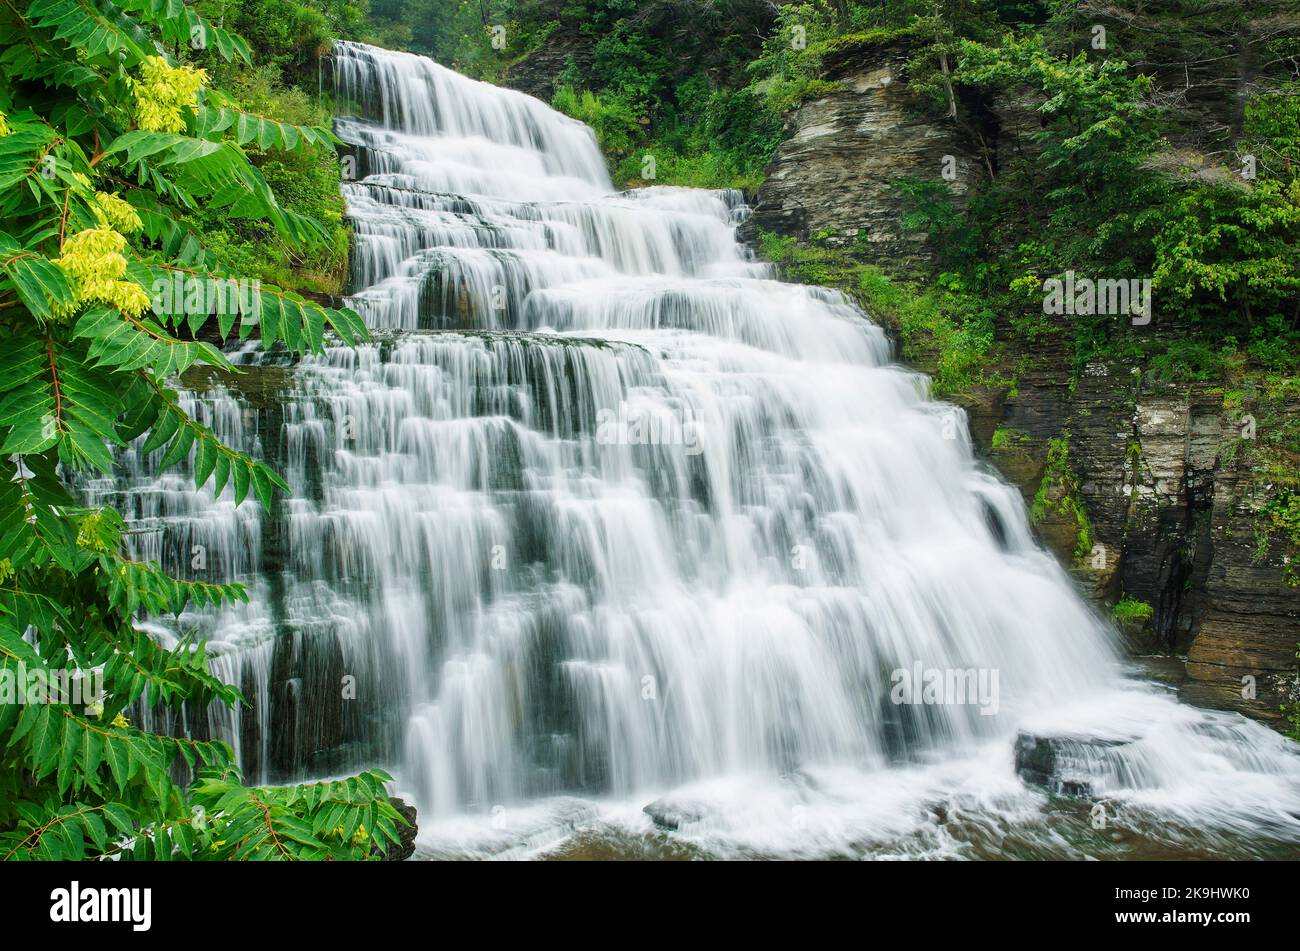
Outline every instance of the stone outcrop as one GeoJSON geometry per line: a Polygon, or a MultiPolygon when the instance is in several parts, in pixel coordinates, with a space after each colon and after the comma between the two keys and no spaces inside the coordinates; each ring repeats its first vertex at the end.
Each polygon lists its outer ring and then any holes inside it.
{"type": "Polygon", "coordinates": [[[1127,740],[1116,738],[1041,736],[1021,732],[1018,736],[1014,748],[1014,765],[1016,773],[1027,783],[1041,788],[1056,795],[1077,798],[1089,798],[1095,793],[1089,778],[1098,775],[1097,764],[1113,760],[1127,740]]]}
{"type": "Polygon", "coordinates": [[[1066,366],[1058,376],[1041,368],[1020,378],[1018,392],[1003,402],[1003,426],[1028,433],[1028,438],[999,449],[980,439],[994,464],[1030,498],[1042,483],[1046,440],[1069,433],[1069,461],[1088,518],[1092,547],[1082,558],[1076,557],[1073,524],[1039,523],[1041,537],[1074,572],[1085,592],[1104,610],[1122,596],[1150,604],[1151,618],[1119,625],[1129,649],[1136,654],[1166,654],[1187,658],[1183,696],[1202,705],[1236,709],[1261,719],[1278,721],[1280,702],[1293,702],[1296,642],[1300,640],[1300,590],[1286,583],[1283,547],[1277,539],[1259,543],[1259,508],[1263,501],[1253,474],[1229,452],[1240,423],[1224,406],[1222,394],[1206,383],[1176,386],[1149,381],[1126,363],[1086,365],[1072,392],[1060,382],[1070,378],[1066,366]]]}
{"type": "Polygon", "coordinates": [[[1250,476],[1231,466],[1216,473],[1208,532],[1213,555],[1209,558],[1198,629],[1187,654],[1188,683],[1183,692],[1190,700],[1208,705],[1232,707],[1265,719],[1278,719],[1280,702],[1295,703],[1296,654],[1300,633],[1300,591],[1281,582],[1285,556],[1276,538],[1261,546],[1257,533],[1259,499],[1250,476]]]}
{"type": "Polygon", "coordinates": [[[649,816],[658,828],[669,831],[678,831],[684,826],[701,821],[707,814],[707,807],[695,801],[666,798],[660,798],[644,806],[642,811],[649,816]]]}
{"type": "Polygon", "coordinates": [[[951,169],[953,190],[960,198],[981,174],[976,151],[962,133],[933,115],[933,108],[921,102],[901,79],[909,48],[906,39],[880,46],[850,49],[826,57],[824,79],[838,83],[840,90],[807,102],[788,119],[787,136],[769,166],[753,213],[741,234],[750,240],[761,230],[807,237],[820,234],[829,245],[852,245],[872,260],[887,260],[895,267],[926,256],[924,235],[904,232],[898,222],[905,208],[892,183],[899,178],[935,180],[951,169]]]}
{"type": "Polygon", "coordinates": [[[557,79],[571,71],[570,67],[582,76],[590,71],[594,57],[594,47],[588,38],[579,33],[560,30],[555,33],[538,49],[507,67],[503,84],[549,103],[554,96],[557,79]]]}

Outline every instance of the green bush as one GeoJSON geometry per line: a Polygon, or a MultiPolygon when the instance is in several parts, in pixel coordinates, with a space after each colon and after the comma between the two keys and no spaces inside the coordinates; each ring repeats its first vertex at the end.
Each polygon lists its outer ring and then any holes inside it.
{"type": "Polygon", "coordinates": [[[1125,596],[1116,602],[1112,608],[1112,616],[1118,624],[1143,623],[1149,620],[1155,614],[1152,606],[1146,602],[1125,596]]]}
{"type": "Polygon", "coordinates": [[[552,102],[554,108],[592,127],[603,151],[615,159],[627,156],[642,136],[640,117],[629,100],[618,94],[599,95],[589,90],[577,90],[567,85],[556,89],[552,102]]]}
{"type": "MultiPolygon", "coordinates": [[[[340,191],[342,171],[335,151],[331,146],[306,144],[293,149],[258,149],[252,143],[245,147],[252,164],[260,170],[286,210],[318,221],[324,229],[320,239],[307,248],[294,248],[281,240],[269,222],[231,219],[218,209],[201,209],[190,217],[194,225],[206,235],[210,251],[236,274],[272,284],[334,295],[341,293],[346,279],[350,232],[344,220],[344,202],[340,191]]],[[[224,66],[213,73],[245,110],[268,118],[297,125],[327,125],[331,116],[325,105],[299,87],[284,84],[280,68],[267,62],[254,69],[224,66]]]]}

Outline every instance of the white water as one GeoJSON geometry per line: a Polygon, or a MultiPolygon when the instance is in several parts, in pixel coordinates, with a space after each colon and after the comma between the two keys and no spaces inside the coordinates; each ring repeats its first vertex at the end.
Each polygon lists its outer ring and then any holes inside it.
{"type": "Polygon", "coordinates": [[[152,481],[145,459],[127,458],[144,553],[174,563],[202,543],[221,561],[218,574],[252,583],[253,604],[218,617],[190,618],[219,643],[221,671],[257,698],[254,722],[213,722],[212,729],[237,742],[255,777],[310,774],[372,762],[390,767],[420,810],[421,841],[428,854],[520,857],[551,854],[881,856],[1086,855],[1140,841],[1149,854],[1274,854],[1300,843],[1300,760],[1295,745],[1244,718],[1182,706],[1160,688],[1126,676],[1110,635],[1031,536],[1019,496],[976,463],[956,409],[927,399],[925,378],[893,364],[883,333],[838,293],[779,283],[735,243],[733,227],[745,212],[738,194],[659,187],[615,195],[590,130],[526,96],[467,80],[422,58],[341,42],[334,56],[337,94],[368,118],[339,120],[338,133],[356,148],[363,178],[344,187],[356,229],[353,303],[380,332],[375,343],[302,362],[270,402],[284,406],[281,431],[223,387],[192,395],[193,409],[228,441],[271,457],[297,490],[280,521],[189,490],[182,475],[152,481]],[[996,672],[996,703],[894,704],[890,673],[916,665],[996,672]],[[1092,802],[1051,798],[1016,777],[1012,751],[1019,733],[1072,738],[1068,774],[1091,784],[1092,802]],[[641,808],[658,799],[686,815],[676,832],[656,830],[641,808]],[[1090,828],[1093,800],[1106,809],[1107,829],[1090,828]],[[347,676],[356,677],[356,700],[335,697],[347,676]]]}

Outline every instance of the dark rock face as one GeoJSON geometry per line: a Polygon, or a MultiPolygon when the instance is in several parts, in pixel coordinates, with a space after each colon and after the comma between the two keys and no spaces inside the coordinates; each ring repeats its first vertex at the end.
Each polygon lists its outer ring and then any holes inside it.
{"type": "Polygon", "coordinates": [[[1280,702],[1293,702],[1296,643],[1300,638],[1300,591],[1281,582],[1284,556],[1280,545],[1273,541],[1261,554],[1255,532],[1257,499],[1248,478],[1232,467],[1216,474],[1208,532],[1213,554],[1209,564],[1198,631],[1188,650],[1188,682],[1183,694],[1196,703],[1233,708],[1262,719],[1278,720],[1280,702]]]}
{"type": "Polygon", "coordinates": [[[566,72],[571,63],[582,76],[588,74],[594,58],[594,47],[590,40],[579,33],[561,30],[556,33],[540,48],[518,62],[511,64],[506,73],[504,85],[540,99],[549,103],[555,94],[556,79],[566,72]]]}
{"type": "MultiPolygon", "coordinates": [[[[1188,658],[1184,698],[1203,705],[1237,710],[1254,717],[1280,723],[1278,708],[1295,676],[1295,644],[1300,638],[1300,592],[1284,582],[1282,546],[1272,543],[1260,557],[1255,530],[1260,500],[1253,496],[1250,475],[1224,460],[1223,447],[1236,436],[1235,423],[1223,409],[1222,398],[1205,384],[1170,386],[1144,380],[1123,364],[1087,366],[1072,394],[1056,383],[1031,373],[1005,405],[1004,424],[1042,434],[1070,432],[1070,460],[1091,525],[1092,552],[1080,560],[1074,556],[1072,535],[1039,525],[1044,539],[1081,582],[1086,593],[1103,609],[1122,594],[1151,604],[1151,621],[1123,626],[1125,645],[1134,654],[1166,654],[1188,658]]],[[[1038,450],[1031,439],[1016,466],[1004,465],[1006,453],[991,452],[991,460],[1030,497],[1038,484],[1032,462],[1038,450]]]]}
{"type": "MultiPolygon", "coordinates": [[[[296,781],[314,773],[344,773],[361,767],[391,744],[398,726],[382,709],[377,694],[364,684],[355,689],[356,700],[345,697],[346,667],[340,640],[331,618],[314,625],[290,624],[284,611],[285,575],[289,568],[287,510],[278,507],[261,520],[257,547],[264,566],[270,606],[278,633],[270,658],[270,676],[263,692],[249,670],[240,686],[249,704],[239,722],[246,773],[275,782],[296,781]]],[[[288,451],[285,441],[287,405],[298,398],[291,355],[279,353],[264,363],[241,365],[237,374],[210,367],[192,367],[182,375],[182,384],[199,395],[219,386],[238,396],[245,407],[244,424],[258,439],[259,452],[272,466],[283,467],[288,451]]],[[[310,450],[306,454],[309,493],[319,494],[321,461],[310,450]]]]}
{"type": "Polygon", "coordinates": [[[803,104],[788,121],[788,136],[769,165],[753,214],[741,234],[752,241],[759,229],[804,237],[821,233],[827,235],[827,243],[865,247],[867,257],[899,263],[926,256],[924,235],[903,233],[898,221],[905,208],[890,184],[896,178],[936,179],[944,174],[946,156],[951,157],[952,187],[961,197],[982,173],[974,148],[950,125],[931,115],[932,107],[920,101],[900,78],[908,54],[905,45],[897,44],[837,58],[827,64],[826,78],[841,83],[843,90],[803,104]]]}
{"type": "Polygon", "coordinates": [[[1060,781],[1056,778],[1057,764],[1057,745],[1050,739],[1022,733],[1017,738],[1014,748],[1014,761],[1016,773],[1028,784],[1049,790],[1060,781]]]}
{"type": "MultiPolygon", "coordinates": [[[[1140,366],[1119,360],[1089,364],[1076,374],[1069,345],[1061,336],[1026,340],[1008,326],[999,326],[998,338],[1006,343],[998,369],[1017,379],[1016,390],[980,385],[951,398],[966,409],[974,441],[1031,504],[1041,489],[1050,503],[1062,501],[1046,467],[1050,442],[1068,438],[1068,470],[1086,519],[1087,537],[1075,517],[1052,503],[1037,525],[1040,535],[1103,614],[1121,596],[1146,602],[1153,609],[1149,620],[1128,621],[1119,632],[1130,653],[1186,658],[1186,680],[1176,677],[1187,700],[1230,709],[1280,724],[1279,702],[1294,702],[1296,641],[1300,640],[1300,590],[1285,584],[1282,546],[1257,542],[1256,527],[1263,498],[1249,471],[1225,451],[1239,434],[1239,421],[1224,408],[1223,394],[1206,383],[1170,385],[1150,379],[1140,366]],[[1015,438],[994,439],[999,429],[1015,438]]],[[[978,181],[985,159],[960,130],[909,92],[899,70],[907,55],[903,44],[850,51],[827,63],[826,78],[840,81],[842,90],[804,104],[787,120],[790,136],[770,165],[747,229],[751,240],[760,229],[854,247],[865,259],[885,262],[894,273],[924,259],[927,246],[899,229],[902,205],[887,184],[898,177],[935,179],[945,154],[957,158],[959,196],[978,181]]],[[[1002,99],[989,104],[981,133],[993,167],[1038,148],[1029,136],[1039,125],[1033,102],[1002,99]]],[[[1153,325],[1134,332],[1162,334],[1158,312],[1153,325]]],[[[1300,415],[1296,404],[1285,415],[1300,415]]]]}

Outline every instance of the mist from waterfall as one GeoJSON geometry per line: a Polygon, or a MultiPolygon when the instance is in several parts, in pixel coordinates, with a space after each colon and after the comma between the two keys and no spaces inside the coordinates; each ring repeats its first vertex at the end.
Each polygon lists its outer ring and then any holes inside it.
{"type": "Polygon", "coordinates": [[[960,410],[928,398],[926,377],[895,364],[883,331],[839,292],[783,283],[734,238],[747,210],[739,193],[656,187],[616,193],[591,130],[525,95],[470,80],[420,57],[342,41],[331,56],[341,136],[357,175],[343,186],[354,230],[352,304],[374,329],[374,341],[298,361],[248,351],[238,356],[263,383],[259,399],[219,378],[185,392],[186,407],[231,445],[266,456],[295,489],[275,514],[195,490],[183,471],[157,478],[135,448],[123,455],[124,478],[91,485],[92,497],[126,505],[141,553],[184,575],[246,582],[250,605],[181,619],[212,639],[218,672],[244,688],[252,708],[171,728],[206,730],[235,744],[252,778],[272,782],[383,764],[420,809],[421,847],[428,856],[603,855],[1077,857],[1141,841],[1144,855],[1293,855],[1300,840],[1300,761],[1295,744],[1243,717],[1182,706],[1167,689],[1129,674],[1108,629],[1034,539],[1019,495],[975,458],[960,410]],[[1050,796],[1015,773],[1015,747],[1027,738],[1052,739],[1059,792],[1087,787],[1083,797],[1050,796]],[[191,565],[196,545],[208,554],[202,575],[191,565]]]}

